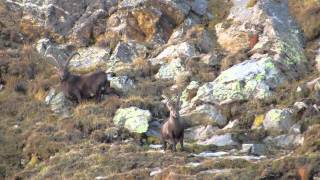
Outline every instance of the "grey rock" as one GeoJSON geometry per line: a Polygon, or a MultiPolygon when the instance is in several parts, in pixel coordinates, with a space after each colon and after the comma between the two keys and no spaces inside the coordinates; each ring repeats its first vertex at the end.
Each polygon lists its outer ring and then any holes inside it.
{"type": "Polygon", "coordinates": [[[227,134],[219,135],[215,135],[208,139],[207,140],[198,142],[198,144],[203,145],[215,145],[220,147],[225,146],[233,146],[238,145],[238,143],[232,139],[232,135],[229,133],[225,133],[227,134]]]}
{"type": "Polygon", "coordinates": [[[165,49],[155,58],[150,60],[153,65],[163,63],[162,60],[170,58],[183,57],[191,57],[197,55],[197,52],[194,46],[189,43],[185,42],[179,44],[170,46],[165,49]]]}
{"type": "Polygon", "coordinates": [[[50,106],[51,110],[56,114],[64,118],[64,117],[68,117],[70,116],[70,112],[69,111],[72,104],[69,100],[65,98],[64,94],[61,92],[56,92],[56,90],[55,89],[51,89],[45,99],[45,103],[50,106]]]}
{"type": "Polygon", "coordinates": [[[288,149],[286,148],[290,149],[298,146],[303,144],[304,140],[304,139],[303,135],[299,134],[295,134],[287,135],[289,134],[285,134],[283,135],[282,135],[274,137],[270,136],[265,139],[264,138],[264,143],[270,146],[273,146],[288,149]]]}
{"type": "Polygon", "coordinates": [[[199,125],[201,126],[197,126],[189,128],[185,130],[185,134],[184,136],[186,140],[191,141],[205,141],[203,140],[207,139],[213,135],[215,131],[216,131],[220,128],[213,126],[209,125],[205,126],[203,125],[199,125]]]}
{"type": "Polygon", "coordinates": [[[206,14],[208,6],[208,4],[207,0],[194,0],[191,5],[191,10],[195,12],[195,13],[199,15],[203,15],[206,14]]]}
{"type": "Polygon", "coordinates": [[[244,152],[249,154],[258,156],[265,155],[267,152],[267,147],[263,144],[242,144],[242,148],[241,152],[244,152]]]}
{"type": "Polygon", "coordinates": [[[267,113],[263,122],[263,124],[264,128],[268,130],[283,131],[288,131],[292,126],[294,123],[292,111],[291,109],[273,109],[268,112],[267,113]]]}
{"type": "Polygon", "coordinates": [[[110,82],[110,86],[115,89],[120,91],[125,92],[129,91],[131,89],[135,88],[135,86],[133,80],[132,80],[127,76],[120,76],[118,77],[109,77],[108,79],[110,82]]]}
{"type": "Polygon", "coordinates": [[[224,126],[226,125],[228,121],[227,120],[221,113],[217,108],[212,105],[207,104],[203,104],[203,105],[198,106],[193,110],[188,112],[187,110],[186,112],[180,111],[181,115],[181,117],[185,119],[190,122],[190,123],[195,125],[202,124],[215,124],[219,126],[224,126]]]}

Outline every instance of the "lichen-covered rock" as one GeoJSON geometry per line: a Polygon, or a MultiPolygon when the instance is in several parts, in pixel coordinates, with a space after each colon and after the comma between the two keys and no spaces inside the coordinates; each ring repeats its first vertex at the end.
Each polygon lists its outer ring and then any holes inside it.
{"type": "Polygon", "coordinates": [[[283,131],[288,131],[290,128],[294,123],[292,111],[291,109],[273,109],[268,112],[267,113],[263,122],[263,124],[264,128],[268,130],[283,131]]]}
{"type": "Polygon", "coordinates": [[[109,77],[108,79],[110,82],[110,86],[115,89],[120,91],[125,92],[135,87],[133,80],[132,80],[127,76],[122,76],[118,77],[109,77]]]}
{"type": "Polygon", "coordinates": [[[246,61],[240,64],[234,66],[222,72],[213,82],[207,83],[202,86],[198,89],[197,95],[194,99],[199,99],[206,102],[217,101],[221,101],[229,99],[240,100],[246,100],[253,96],[254,97],[260,99],[270,98],[272,94],[271,90],[284,81],[283,75],[281,73],[276,67],[274,63],[271,58],[265,58],[258,61],[252,60],[246,61]]]}
{"type": "Polygon", "coordinates": [[[163,59],[181,57],[191,57],[196,55],[197,54],[196,50],[194,46],[186,42],[184,42],[179,44],[170,46],[165,49],[155,58],[150,60],[152,63],[153,64],[161,64],[163,59]]]}
{"type": "Polygon", "coordinates": [[[210,144],[215,145],[220,147],[225,146],[233,146],[238,145],[238,143],[232,139],[232,134],[228,133],[221,135],[215,135],[208,139],[204,141],[198,142],[198,144],[203,145],[208,145],[210,144]]]}
{"type": "Polygon", "coordinates": [[[156,78],[161,79],[175,79],[176,75],[185,70],[182,63],[182,59],[179,58],[171,60],[168,64],[163,64],[160,68],[158,72],[155,76],[156,78]]]}
{"type": "Polygon", "coordinates": [[[203,104],[203,105],[198,106],[193,110],[189,112],[186,112],[182,114],[181,113],[181,117],[185,119],[193,125],[202,124],[214,124],[219,126],[222,127],[227,124],[227,120],[221,113],[217,108],[212,105],[207,104],[203,104]]]}
{"type": "Polygon", "coordinates": [[[183,91],[180,99],[182,103],[181,105],[181,109],[182,109],[188,106],[190,102],[189,101],[196,95],[197,91],[200,86],[200,83],[196,81],[191,81],[187,87],[183,91]]]}
{"type": "Polygon", "coordinates": [[[147,110],[143,110],[136,107],[130,107],[128,108],[121,108],[117,110],[113,119],[113,121],[117,126],[124,127],[130,131],[131,132],[139,133],[143,133],[147,132],[149,126],[149,122],[151,119],[151,113],[147,110]]]}
{"type": "Polygon", "coordinates": [[[289,14],[287,1],[276,2],[272,1],[258,1],[254,7],[249,9],[245,7],[249,0],[234,1],[234,5],[228,18],[231,21],[229,25],[217,24],[217,35],[219,44],[230,52],[235,53],[244,48],[251,42],[246,36],[251,33],[260,33],[258,42],[254,46],[252,50],[253,54],[250,59],[232,67],[222,72],[213,82],[207,83],[200,87],[196,98],[205,101],[220,101],[228,99],[241,100],[247,100],[253,98],[268,100],[272,95],[274,89],[289,79],[293,79],[301,77],[306,70],[306,58],[303,51],[303,41],[301,32],[289,14]],[[232,23],[233,20],[238,23],[232,23]],[[259,49],[265,49],[260,52],[259,49]]]}
{"type": "Polygon", "coordinates": [[[51,89],[45,99],[45,103],[50,106],[51,110],[58,115],[62,117],[66,117],[70,116],[70,114],[69,110],[71,106],[72,103],[67,99],[65,97],[63,93],[61,92],[56,92],[56,90],[55,89],[51,89]]]}

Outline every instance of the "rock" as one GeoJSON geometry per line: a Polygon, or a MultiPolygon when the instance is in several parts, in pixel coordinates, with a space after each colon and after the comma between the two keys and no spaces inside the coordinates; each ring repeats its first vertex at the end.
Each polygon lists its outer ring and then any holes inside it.
{"type": "Polygon", "coordinates": [[[283,131],[288,131],[292,126],[294,123],[292,111],[291,109],[273,109],[268,112],[267,113],[263,122],[263,124],[264,128],[268,130],[283,131]]]}
{"type": "Polygon", "coordinates": [[[205,15],[207,11],[208,5],[208,4],[207,0],[194,0],[191,4],[191,10],[194,12],[199,15],[205,15]]]}
{"type": "Polygon", "coordinates": [[[167,16],[172,20],[174,24],[173,25],[175,26],[181,24],[185,18],[188,14],[191,8],[190,7],[186,1],[167,0],[165,1],[153,1],[152,4],[153,6],[158,8],[167,16]]]}
{"type": "Polygon", "coordinates": [[[226,125],[228,121],[227,120],[220,112],[217,108],[212,105],[207,104],[203,104],[203,105],[198,106],[193,110],[190,112],[179,112],[181,113],[181,117],[185,119],[190,122],[190,123],[195,125],[202,124],[214,124],[222,127],[226,125]]]}
{"type": "Polygon", "coordinates": [[[127,63],[131,63],[136,56],[136,53],[128,44],[120,42],[116,47],[110,59],[114,61],[119,61],[127,63]]]}
{"type": "Polygon", "coordinates": [[[200,86],[199,82],[195,81],[191,81],[187,87],[186,86],[185,91],[184,89],[180,98],[181,103],[182,101],[181,108],[182,109],[188,106],[189,105],[189,101],[196,95],[197,91],[200,86]]]}
{"type": "Polygon", "coordinates": [[[122,76],[118,77],[109,77],[108,79],[110,82],[110,86],[115,89],[120,91],[125,92],[129,91],[131,89],[135,88],[135,86],[133,80],[129,79],[129,77],[127,76],[122,76]]]}
{"type": "Polygon", "coordinates": [[[299,123],[297,123],[293,125],[289,130],[289,134],[301,134],[301,124],[299,123]]]}
{"type": "Polygon", "coordinates": [[[213,133],[219,129],[220,128],[209,125],[203,126],[205,125],[199,125],[201,126],[197,126],[186,129],[185,132],[184,138],[188,141],[205,141],[203,140],[207,139],[213,135],[213,133]]]}
{"type": "Polygon", "coordinates": [[[127,43],[121,42],[118,43],[110,58],[113,61],[119,61],[125,63],[131,63],[135,58],[139,57],[143,57],[146,55],[147,51],[146,47],[145,47],[142,45],[131,41],[127,43]]]}
{"type": "Polygon", "coordinates": [[[320,49],[318,49],[318,53],[315,59],[316,63],[316,67],[319,73],[320,71],[320,49]]]}
{"type": "Polygon", "coordinates": [[[53,44],[49,39],[46,38],[38,40],[36,44],[35,43],[35,47],[39,54],[44,55],[45,53],[45,52],[49,46],[53,44]]]}
{"type": "Polygon", "coordinates": [[[150,60],[153,65],[157,64],[161,64],[163,59],[173,58],[182,57],[191,57],[196,55],[197,54],[196,50],[194,46],[186,42],[184,42],[179,44],[170,46],[165,49],[155,58],[150,60]]]}
{"type": "Polygon", "coordinates": [[[240,120],[236,119],[232,121],[231,121],[223,128],[224,130],[231,129],[232,129],[238,126],[240,122],[238,121],[240,120]]]}
{"type": "Polygon", "coordinates": [[[263,144],[242,144],[242,148],[241,152],[243,152],[247,153],[251,155],[262,156],[260,155],[265,155],[267,151],[266,146],[263,144]]]}
{"type": "Polygon", "coordinates": [[[124,0],[118,4],[118,6],[120,9],[123,8],[130,8],[137,7],[142,4],[148,1],[146,0],[124,0]]]}
{"type": "Polygon", "coordinates": [[[302,102],[295,102],[294,105],[295,108],[299,111],[303,110],[308,108],[308,105],[306,103],[302,102]]]}
{"type": "Polygon", "coordinates": [[[185,36],[188,31],[189,30],[194,26],[201,23],[201,19],[196,16],[189,16],[184,20],[182,24],[181,24],[176,28],[174,30],[171,35],[169,41],[168,39],[168,43],[174,43],[178,42],[185,41],[185,36]]]}
{"type": "Polygon", "coordinates": [[[81,48],[76,51],[81,55],[79,56],[74,56],[70,61],[69,66],[71,70],[82,71],[82,72],[85,71],[86,72],[91,71],[97,69],[97,67],[103,67],[106,65],[106,61],[109,59],[110,53],[110,49],[106,49],[98,47],[90,46],[92,47],[85,48],[81,48]]]}
{"type": "Polygon", "coordinates": [[[168,64],[163,64],[160,68],[158,72],[155,76],[158,79],[175,79],[176,75],[184,71],[185,71],[185,69],[182,64],[182,59],[179,58],[171,60],[168,64]]]}
{"type": "Polygon", "coordinates": [[[299,134],[293,134],[289,135],[285,134],[280,136],[272,137],[270,136],[265,139],[264,142],[265,143],[268,145],[273,146],[284,148],[288,148],[290,149],[298,146],[303,144],[304,140],[304,139],[303,135],[299,134]]]}
{"type": "Polygon", "coordinates": [[[225,133],[227,134],[219,135],[215,135],[208,139],[207,140],[198,142],[198,144],[203,145],[215,145],[220,147],[225,146],[235,146],[239,144],[232,139],[232,135],[229,133],[225,133]]]}
{"type": "Polygon", "coordinates": [[[149,126],[149,122],[151,119],[151,113],[147,110],[143,110],[136,107],[131,107],[127,108],[121,108],[117,110],[113,119],[113,121],[117,126],[124,127],[130,131],[130,132],[143,133],[147,132],[149,126]]]}
{"type": "Polygon", "coordinates": [[[45,103],[50,106],[51,110],[58,115],[59,115],[64,118],[65,117],[69,117],[70,113],[69,114],[69,110],[72,104],[69,100],[65,98],[64,94],[61,92],[56,92],[56,90],[55,89],[51,89],[45,99],[45,103]]]}
{"type": "Polygon", "coordinates": [[[193,156],[198,157],[219,157],[229,155],[229,153],[227,152],[222,151],[214,152],[206,151],[208,152],[202,152],[198,154],[192,154],[193,156]]]}
{"type": "Polygon", "coordinates": [[[244,62],[236,65],[224,71],[213,81],[205,84],[199,88],[195,100],[201,100],[207,102],[217,101],[221,101],[229,99],[236,100],[246,100],[253,96],[254,98],[263,99],[270,98],[272,94],[271,89],[275,88],[277,84],[284,82],[283,76],[282,75],[275,66],[275,65],[270,58],[266,58],[259,61],[249,60],[244,62]]]}
{"type": "Polygon", "coordinates": [[[236,53],[248,47],[249,41],[248,34],[259,32],[259,40],[252,50],[253,55],[247,60],[224,71],[212,82],[207,83],[200,87],[197,94],[197,99],[208,102],[230,99],[242,100],[255,99],[270,100],[273,94],[274,89],[285,82],[289,79],[296,79],[301,77],[306,71],[306,58],[303,52],[303,45],[302,33],[289,14],[287,1],[281,1],[280,3],[273,1],[258,1],[256,6],[252,8],[245,8],[247,0],[238,1],[234,0],[234,5],[228,18],[231,22],[226,21],[227,24],[218,24],[216,28],[218,41],[223,48],[232,53],[236,53]],[[270,49],[275,49],[271,53],[270,49]],[[288,57],[283,55],[288,53],[288,57]]]}
{"type": "Polygon", "coordinates": [[[256,129],[262,127],[264,119],[265,119],[265,115],[263,114],[259,114],[261,115],[256,116],[252,126],[252,129],[256,129]]]}
{"type": "Polygon", "coordinates": [[[160,132],[161,124],[157,121],[151,121],[150,123],[149,121],[149,126],[148,130],[145,134],[149,137],[153,137],[160,138],[160,132]]]}
{"type": "Polygon", "coordinates": [[[157,167],[152,169],[151,170],[150,175],[151,177],[161,173],[163,170],[161,168],[157,167]]]}

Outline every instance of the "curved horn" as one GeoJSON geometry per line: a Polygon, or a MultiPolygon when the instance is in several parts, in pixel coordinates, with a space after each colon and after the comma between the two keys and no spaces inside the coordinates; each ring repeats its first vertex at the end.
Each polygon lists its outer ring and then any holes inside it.
{"type": "Polygon", "coordinates": [[[78,54],[79,56],[81,55],[77,52],[73,53],[66,61],[64,67],[67,67],[69,65],[70,61],[74,56],[78,54]]]}

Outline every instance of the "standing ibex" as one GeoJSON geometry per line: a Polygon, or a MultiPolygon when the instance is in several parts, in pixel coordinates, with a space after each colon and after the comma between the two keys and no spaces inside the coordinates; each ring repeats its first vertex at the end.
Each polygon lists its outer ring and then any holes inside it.
{"type": "Polygon", "coordinates": [[[160,130],[161,136],[161,140],[165,150],[167,147],[167,143],[168,143],[172,146],[172,150],[176,152],[176,145],[179,141],[180,142],[181,148],[182,151],[183,149],[184,129],[184,125],[182,121],[181,123],[179,111],[180,109],[180,98],[181,94],[177,96],[176,103],[175,103],[171,100],[165,96],[161,96],[166,100],[166,105],[170,112],[170,116],[165,122],[162,126],[160,130]]]}
{"type": "Polygon", "coordinates": [[[110,83],[107,78],[107,73],[100,71],[95,72],[82,75],[78,75],[72,74],[69,70],[68,66],[70,61],[73,56],[80,53],[74,53],[63,63],[59,62],[55,57],[47,53],[49,46],[45,53],[46,57],[51,57],[57,64],[56,70],[57,69],[60,77],[61,87],[63,94],[69,99],[76,99],[79,104],[83,99],[87,99],[95,97],[97,102],[101,101],[102,95],[107,92],[110,88],[110,83]]]}

